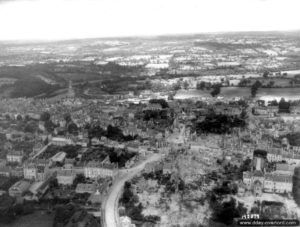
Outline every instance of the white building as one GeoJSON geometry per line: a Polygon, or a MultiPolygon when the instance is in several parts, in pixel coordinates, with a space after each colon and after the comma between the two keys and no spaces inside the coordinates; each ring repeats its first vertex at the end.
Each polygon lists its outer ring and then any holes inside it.
{"type": "Polygon", "coordinates": [[[70,169],[62,169],[57,171],[57,176],[56,176],[58,183],[58,184],[65,185],[72,185],[74,180],[76,176],[76,172],[74,170],[70,169]]]}
{"type": "Polygon", "coordinates": [[[70,138],[58,137],[54,137],[51,139],[51,143],[54,145],[59,146],[72,145],[73,143],[73,142],[70,138]]]}
{"type": "Polygon", "coordinates": [[[28,164],[25,164],[23,170],[24,174],[24,178],[30,180],[36,180],[37,178],[37,170],[36,166],[32,163],[28,164]]]}
{"type": "Polygon", "coordinates": [[[23,151],[10,151],[9,153],[8,151],[7,157],[6,155],[7,161],[12,163],[13,162],[22,163],[22,162],[24,155],[23,151]]]}
{"type": "Polygon", "coordinates": [[[272,173],[267,173],[258,177],[254,174],[250,172],[244,172],[243,175],[243,181],[245,184],[248,190],[252,190],[255,191],[257,186],[258,187],[262,187],[261,188],[264,192],[275,193],[291,193],[292,191],[293,184],[292,179],[292,175],[286,174],[282,174],[274,172],[272,173]]]}
{"type": "Polygon", "coordinates": [[[64,152],[58,152],[58,153],[54,155],[51,159],[52,162],[58,162],[62,163],[64,160],[66,156],[66,153],[64,152]]]}
{"type": "Polygon", "coordinates": [[[104,163],[93,161],[92,161],[88,163],[87,164],[84,168],[84,174],[86,178],[91,178],[108,177],[114,177],[118,172],[118,168],[116,164],[104,163]]]}

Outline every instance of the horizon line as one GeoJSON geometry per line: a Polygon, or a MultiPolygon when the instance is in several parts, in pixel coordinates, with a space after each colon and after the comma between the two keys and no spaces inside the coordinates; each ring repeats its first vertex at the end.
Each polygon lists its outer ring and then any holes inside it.
{"type": "Polygon", "coordinates": [[[106,36],[88,37],[73,38],[41,39],[5,39],[1,40],[0,38],[0,43],[44,43],[63,42],[70,41],[91,40],[99,40],[120,39],[153,39],[163,37],[173,37],[180,36],[182,37],[187,36],[208,35],[232,34],[239,33],[243,34],[252,33],[295,33],[300,32],[300,27],[299,29],[277,30],[260,30],[238,31],[217,31],[207,32],[185,33],[167,33],[163,34],[143,35],[139,35],[117,36],[112,36],[104,37],[106,36]]]}

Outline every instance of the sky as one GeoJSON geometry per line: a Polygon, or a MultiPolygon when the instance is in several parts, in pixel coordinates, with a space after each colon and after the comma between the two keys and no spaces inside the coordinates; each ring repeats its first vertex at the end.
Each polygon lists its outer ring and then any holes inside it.
{"type": "Polygon", "coordinates": [[[179,34],[191,34],[211,32],[244,31],[296,30],[300,30],[300,0],[0,0],[0,40],[50,40],[125,36],[145,36],[179,34]]]}

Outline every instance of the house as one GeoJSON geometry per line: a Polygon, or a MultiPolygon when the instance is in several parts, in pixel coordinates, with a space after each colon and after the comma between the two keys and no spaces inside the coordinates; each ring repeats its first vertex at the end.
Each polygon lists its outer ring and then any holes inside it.
{"type": "Polygon", "coordinates": [[[273,149],[269,151],[268,150],[267,158],[268,162],[281,162],[283,159],[281,149],[273,149]]]}
{"type": "Polygon", "coordinates": [[[51,139],[51,143],[54,145],[59,146],[72,145],[73,143],[73,142],[70,138],[58,137],[54,137],[51,139]]]}
{"type": "Polygon", "coordinates": [[[16,162],[20,164],[22,163],[24,155],[23,151],[9,151],[6,157],[7,158],[7,162],[14,163],[16,162]]]}
{"type": "Polygon", "coordinates": [[[27,200],[33,200],[37,201],[45,194],[49,187],[50,177],[49,179],[45,181],[41,181],[35,182],[32,184],[28,190],[28,191],[24,197],[27,200]]]}
{"type": "Polygon", "coordinates": [[[64,160],[66,156],[66,153],[64,152],[58,152],[58,153],[54,155],[51,159],[51,161],[55,163],[56,162],[62,163],[64,160]]]}
{"type": "Polygon", "coordinates": [[[84,167],[84,174],[86,178],[112,177],[114,177],[118,172],[118,168],[116,164],[106,163],[94,161],[89,161],[84,167]]]}
{"type": "Polygon", "coordinates": [[[76,161],[75,159],[67,159],[67,157],[64,161],[64,168],[67,169],[72,169],[73,168],[76,161]]]}
{"type": "Polygon", "coordinates": [[[146,106],[148,107],[143,108],[143,111],[149,111],[147,110],[156,111],[162,110],[162,106],[159,104],[153,103],[151,103],[146,106]]]}
{"type": "Polygon", "coordinates": [[[49,166],[44,164],[42,161],[35,160],[34,162],[28,162],[24,163],[23,170],[24,178],[29,180],[40,181],[44,181],[50,177],[51,175],[50,171],[49,170],[49,166]]]}
{"type": "Polygon", "coordinates": [[[292,152],[284,152],[282,155],[282,159],[286,161],[288,164],[293,165],[293,164],[296,165],[300,165],[300,155],[296,153],[292,152]]]}
{"type": "Polygon", "coordinates": [[[74,170],[70,169],[60,169],[62,170],[58,170],[57,173],[56,177],[58,182],[58,184],[65,185],[72,185],[74,180],[76,176],[76,172],[74,170]]]}
{"type": "Polygon", "coordinates": [[[222,114],[232,116],[237,116],[241,114],[242,113],[242,109],[238,106],[231,106],[221,105],[219,106],[214,106],[214,108],[213,109],[216,114],[222,114]]]}
{"type": "Polygon", "coordinates": [[[279,174],[290,175],[292,176],[294,173],[295,165],[290,165],[286,163],[276,163],[276,170],[275,172],[279,174]]]}
{"type": "Polygon", "coordinates": [[[0,168],[6,166],[6,162],[7,163],[5,159],[0,159],[0,168]]]}
{"type": "Polygon", "coordinates": [[[4,167],[0,167],[0,176],[2,176],[9,177],[11,173],[11,168],[10,168],[7,166],[2,166],[4,167]]]}
{"type": "Polygon", "coordinates": [[[14,185],[9,188],[9,195],[12,197],[19,197],[23,195],[29,188],[31,184],[29,181],[23,180],[19,180],[21,181],[16,182],[14,185]]]}
{"type": "Polygon", "coordinates": [[[259,106],[254,108],[254,114],[259,115],[269,116],[272,117],[277,114],[279,110],[278,106],[266,106],[268,107],[263,106],[259,106]]]}
{"type": "Polygon", "coordinates": [[[98,189],[96,192],[91,194],[88,200],[88,202],[90,202],[92,204],[101,204],[104,198],[104,197],[99,191],[98,189]]]}
{"type": "Polygon", "coordinates": [[[174,167],[173,163],[169,162],[165,162],[167,163],[163,163],[163,174],[172,174],[173,172],[173,167],[174,167]]]}
{"type": "Polygon", "coordinates": [[[269,114],[274,115],[277,113],[278,113],[279,109],[279,106],[267,106],[266,108],[269,114]]]}
{"type": "Polygon", "coordinates": [[[77,184],[77,186],[75,192],[80,194],[83,193],[91,193],[89,194],[96,192],[97,186],[96,184],[88,184],[81,183],[77,184]]]}
{"type": "Polygon", "coordinates": [[[36,180],[37,178],[37,169],[35,164],[33,163],[25,163],[24,166],[23,170],[24,174],[24,178],[30,180],[36,180]]]}
{"type": "Polygon", "coordinates": [[[89,140],[88,138],[84,138],[82,139],[77,139],[76,144],[77,145],[79,145],[86,148],[87,146],[88,148],[89,140]]]}
{"type": "Polygon", "coordinates": [[[293,184],[292,180],[292,176],[290,175],[274,173],[267,173],[265,176],[264,187],[264,191],[272,193],[291,193],[292,191],[293,184]]]}
{"type": "Polygon", "coordinates": [[[16,177],[23,178],[24,174],[23,176],[23,167],[19,166],[16,167],[11,169],[11,175],[12,177],[16,177]]]}

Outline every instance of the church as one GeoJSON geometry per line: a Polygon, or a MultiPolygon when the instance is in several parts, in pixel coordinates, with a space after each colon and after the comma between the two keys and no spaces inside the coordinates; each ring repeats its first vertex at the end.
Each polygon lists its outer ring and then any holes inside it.
{"type": "Polygon", "coordinates": [[[267,152],[262,150],[255,150],[253,154],[253,158],[252,167],[251,171],[243,172],[243,181],[246,186],[247,190],[252,192],[256,196],[261,196],[263,192],[275,193],[279,193],[281,194],[286,193],[290,194],[292,191],[293,182],[292,179],[292,175],[287,173],[277,171],[271,172],[266,172],[267,156],[267,152]]]}

